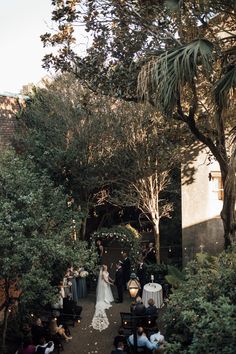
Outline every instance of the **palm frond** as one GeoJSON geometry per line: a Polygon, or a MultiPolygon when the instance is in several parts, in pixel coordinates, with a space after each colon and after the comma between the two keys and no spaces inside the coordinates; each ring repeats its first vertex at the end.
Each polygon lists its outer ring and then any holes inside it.
{"type": "Polygon", "coordinates": [[[176,105],[181,87],[188,83],[192,83],[197,74],[197,71],[200,66],[206,76],[212,72],[213,54],[213,44],[207,40],[203,39],[199,39],[173,50],[167,51],[163,53],[158,57],[153,59],[142,68],[138,78],[138,95],[145,99],[154,101],[159,108],[166,113],[171,113],[176,105]]]}
{"type": "Polygon", "coordinates": [[[234,91],[235,91],[236,85],[236,67],[235,65],[223,76],[222,76],[215,86],[213,90],[213,92],[216,104],[220,107],[222,107],[222,108],[227,106],[229,102],[229,98],[232,96],[234,91]]]}

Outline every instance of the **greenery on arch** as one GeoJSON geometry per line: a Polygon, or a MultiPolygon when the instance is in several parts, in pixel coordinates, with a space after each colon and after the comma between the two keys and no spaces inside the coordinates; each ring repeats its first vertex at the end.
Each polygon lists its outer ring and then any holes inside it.
{"type": "Polygon", "coordinates": [[[123,225],[115,226],[111,228],[102,228],[98,230],[93,233],[91,238],[95,240],[106,240],[111,242],[116,241],[122,243],[123,247],[123,249],[129,251],[129,256],[134,263],[137,259],[137,256],[141,254],[141,245],[140,247],[141,236],[135,228],[134,228],[129,224],[125,225],[123,225]]]}

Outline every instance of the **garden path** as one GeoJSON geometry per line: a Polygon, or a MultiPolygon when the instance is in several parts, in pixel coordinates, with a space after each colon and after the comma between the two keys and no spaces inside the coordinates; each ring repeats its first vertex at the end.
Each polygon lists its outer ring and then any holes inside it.
{"type": "MultiPolygon", "coordinates": [[[[64,344],[64,354],[109,354],[113,348],[113,339],[116,335],[121,323],[120,318],[120,312],[129,312],[130,298],[127,291],[125,294],[123,303],[114,303],[112,307],[108,310],[106,312],[108,318],[110,323],[109,327],[105,330],[101,332],[94,330],[91,326],[92,319],[94,314],[95,300],[95,292],[89,294],[87,298],[81,300],[79,304],[83,306],[82,317],[82,321],[73,328],[71,326],[70,328],[73,339],[69,342],[64,344]]],[[[116,298],[116,288],[113,292],[116,298]]]]}

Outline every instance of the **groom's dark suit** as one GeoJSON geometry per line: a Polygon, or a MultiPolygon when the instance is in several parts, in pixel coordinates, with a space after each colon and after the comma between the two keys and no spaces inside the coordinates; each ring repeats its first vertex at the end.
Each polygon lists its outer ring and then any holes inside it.
{"type": "Polygon", "coordinates": [[[121,265],[116,271],[115,276],[115,284],[117,288],[118,296],[118,300],[119,302],[123,302],[123,273],[121,265]]]}

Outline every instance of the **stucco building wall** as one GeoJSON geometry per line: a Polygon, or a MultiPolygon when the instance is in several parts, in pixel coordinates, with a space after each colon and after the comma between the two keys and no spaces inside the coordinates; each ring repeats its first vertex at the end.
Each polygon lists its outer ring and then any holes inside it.
{"type": "Polygon", "coordinates": [[[187,261],[193,258],[196,253],[204,251],[214,254],[222,250],[224,245],[223,230],[223,225],[220,217],[220,213],[222,208],[223,202],[220,198],[222,197],[220,187],[221,189],[220,182],[221,178],[219,165],[215,160],[209,161],[206,150],[201,150],[199,153],[191,163],[195,170],[194,179],[192,183],[187,183],[187,179],[183,174],[182,179],[181,197],[182,199],[182,242],[183,262],[185,265],[187,261]]]}

